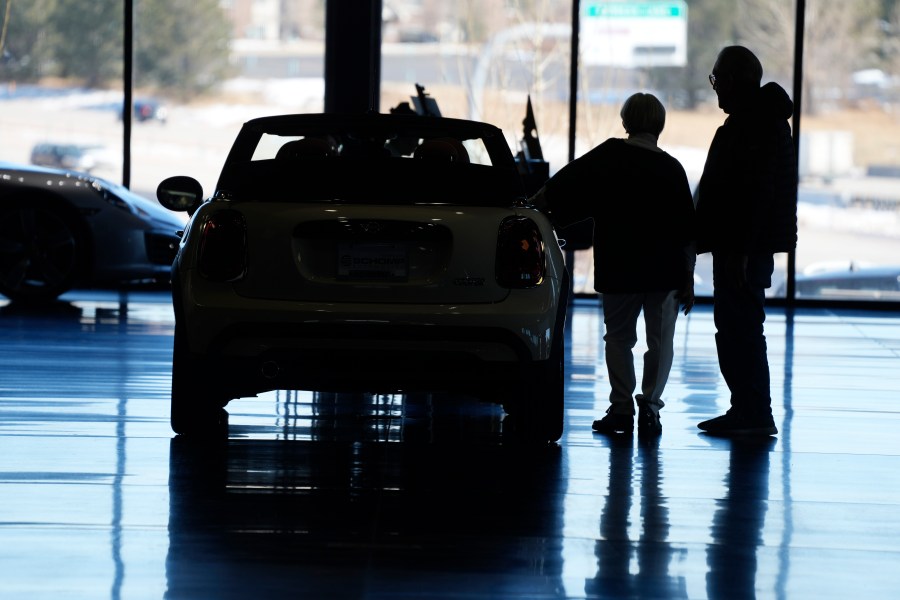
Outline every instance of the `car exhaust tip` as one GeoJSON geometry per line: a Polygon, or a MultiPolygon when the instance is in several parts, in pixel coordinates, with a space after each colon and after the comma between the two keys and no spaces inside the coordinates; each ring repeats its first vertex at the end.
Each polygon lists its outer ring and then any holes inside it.
{"type": "Polygon", "coordinates": [[[263,377],[267,379],[273,379],[277,377],[280,372],[280,368],[277,362],[269,360],[263,363],[260,368],[260,371],[263,377]]]}

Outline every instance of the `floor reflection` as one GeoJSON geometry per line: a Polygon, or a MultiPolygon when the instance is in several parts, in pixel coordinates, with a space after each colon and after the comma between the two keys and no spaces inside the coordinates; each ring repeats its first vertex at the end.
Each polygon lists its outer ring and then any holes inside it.
{"type": "Polygon", "coordinates": [[[287,406],[282,422],[284,439],[243,439],[233,429],[229,440],[192,440],[179,436],[172,439],[170,449],[170,479],[169,548],[166,562],[167,598],[194,598],[201,589],[204,597],[227,598],[263,597],[276,593],[313,598],[414,597],[422,585],[432,589],[428,597],[484,597],[517,599],[537,594],[544,598],[564,597],[560,583],[564,472],[561,448],[557,446],[528,449],[460,435],[458,419],[430,417],[444,408],[435,398],[419,398],[389,405],[385,397],[366,395],[315,394],[314,407],[287,406]]]}
{"type": "Polygon", "coordinates": [[[632,436],[611,436],[609,443],[609,479],[605,503],[600,516],[599,538],[596,542],[597,574],[584,585],[587,598],[688,598],[684,576],[670,573],[670,566],[687,551],[677,548],[668,542],[670,525],[666,499],[661,492],[662,478],[660,439],[640,440],[635,446],[632,436]],[[636,539],[630,538],[633,503],[640,503],[640,536],[636,539]],[[635,498],[635,484],[639,493],[635,498]]]}
{"type": "Polygon", "coordinates": [[[233,401],[225,407],[229,415],[228,437],[236,438],[299,440],[389,442],[439,442],[443,441],[493,443],[515,440],[515,430],[500,405],[470,397],[440,393],[347,393],[283,390],[278,390],[250,398],[233,401]]]}
{"type": "Polygon", "coordinates": [[[77,319],[81,317],[84,309],[69,302],[58,300],[46,303],[34,304],[19,302],[8,302],[0,307],[0,317],[55,317],[72,318],[77,319]]]}
{"type": "Polygon", "coordinates": [[[647,446],[637,437],[611,440],[591,433],[590,424],[608,400],[599,313],[594,304],[574,307],[567,360],[566,429],[558,446],[536,449],[516,445],[500,406],[465,397],[436,394],[346,394],[279,391],[231,402],[227,438],[193,441],[173,435],[168,422],[173,320],[167,296],[121,306],[116,295],[100,295],[32,309],[0,304],[0,504],[4,598],[225,598],[288,597],[353,599],[720,598],[895,598],[900,587],[896,476],[900,452],[896,434],[900,321],[896,315],[817,311],[772,311],[767,326],[773,381],[779,435],[760,447],[699,434],[695,423],[720,412],[728,402],[716,365],[712,311],[700,306],[679,323],[678,354],[670,379],[662,438],[647,446]]]}
{"type": "Polygon", "coordinates": [[[770,455],[777,442],[775,438],[756,440],[734,440],[727,442],[730,446],[728,468],[724,481],[726,488],[725,498],[718,501],[711,528],[711,542],[707,547],[707,561],[709,569],[706,580],[708,598],[733,600],[757,598],[757,552],[764,545],[762,534],[768,507],[770,455]]]}

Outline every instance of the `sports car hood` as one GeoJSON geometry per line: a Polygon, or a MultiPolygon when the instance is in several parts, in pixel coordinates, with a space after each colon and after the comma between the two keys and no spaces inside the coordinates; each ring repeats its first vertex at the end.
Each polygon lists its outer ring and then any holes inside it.
{"type": "MultiPolygon", "coordinates": [[[[111,194],[106,200],[112,204],[127,205],[127,209],[141,218],[163,229],[183,229],[187,219],[186,215],[167,210],[154,200],[150,200],[133,192],[127,188],[111,181],[83,172],[0,161],[0,171],[10,171],[27,177],[51,180],[57,183],[63,182],[66,184],[90,186],[101,195],[111,194]]],[[[69,197],[73,203],[78,204],[80,196],[76,194],[69,197]]]]}
{"type": "Polygon", "coordinates": [[[182,213],[178,213],[168,210],[155,201],[150,200],[133,192],[124,186],[102,179],[94,177],[92,179],[110,191],[131,206],[137,213],[145,218],[165,227],[183,228],[188,216],[182,213]]]}

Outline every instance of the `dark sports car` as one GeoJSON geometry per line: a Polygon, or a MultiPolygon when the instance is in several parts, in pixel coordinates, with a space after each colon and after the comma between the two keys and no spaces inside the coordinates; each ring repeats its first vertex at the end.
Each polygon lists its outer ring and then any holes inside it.
{"type": "Polygon", "coordinates": [[[139,284],[168,283],[184,220],[181,216],[114,183],[81,172],[0,162],[0,293],[13,301],[30,303],[51,301],[76,286],[118,286],[139,284]]]}
{"type": "Polygon", "coordinates": [[[246,122],[231,148],[212,196],[204,201],[199,182],[184,175],[163,180],[157,194],[162,205],[193,214],[173,268],[175,327],[171,423],[178,434],[207,430],[229,400],[276,389],[397,392],[412,390],[461,392],[503,403],[529,441],[557,441],[563,428],[563,331],[568,297],[568,278],[559,241],[547,217],[527,202],[522,179],[503,131],[489,124],[449,118],[393,114],[345,115],[310,114],[267,117],[246,122]]]}

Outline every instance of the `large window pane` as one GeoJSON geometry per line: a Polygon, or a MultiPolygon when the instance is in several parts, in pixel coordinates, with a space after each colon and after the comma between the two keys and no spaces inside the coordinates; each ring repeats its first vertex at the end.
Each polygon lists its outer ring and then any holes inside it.
{"type": "Polygon", "coordinates": [[[324,5],[320,0],[195,0],[189,3],[173,3],[166,0],[135,0],[135,118],[132,134],[132,187],[154,197],[157,184],[166,176],[188,174],[200,180],[206,194],[211,193],[227,153],[241,125],[251,118],[289,112],[318,112],[323,109],[324,5]],[[165,109],[165,119],[140,119],[140,107],[146,102],[157,103],[165,109]]]}
{"type": "Polygon", "coordinates": [[[32,163],[72,168],[119,180],[122,163],[121,130],[118,126],[122,92],[122,9],[120,0],[111,0],[83,3],[72,0],[31,0],[27,2],[5,2],[0,17],[2,48],[0,52],[0,160],[25,164],[32,163]]]}
{"type": "MultiPolygon", "coordinates": [[[[667,122],[658,144],[682,163],[694,188],[699,181],[712,137],[726,116],[718,107],[716,96],[707,79],[721,48],[734,44],[746,45],[755,52],[764,66],[764,81],[777,81],[790,95],[792,88],[795,14],[793,4],[777,0],[703,0],[687,2],[669,1],[627,3],[584,0],[581,12],[581,44],[585,51],[580,69],[576,156],[581,154],[609,137],[625,137],[619,113],[623,101],[631,94],[640,91],[655,93],[667,108],[667,122]]],[[[698,256],[695,291],[699,295],[712,295],[711,255],[698,256]]],[[[592,291],[591,270],[582,266],[592,261],[589,251],[578,252],[576,262],[580,291],[592,291]]],[[[784,295],[783,281],[787,266],[787,254],[776,256],[775,283],[770,291],[772,295],[784,295]]]]}
{"type": "Polygon", "coordinates": [[[821,0],[807,1],[801,138],[799,208],[800,239],[797,255],[797,298],[900,300],[900,111],[900,82],[897,78],[900,4],[873,0],[838,3],[821,0]]]}
{"type": "Polygon", "coordinates": [[[443,116],[478,119],[492,123],[505,130],[514,153],[520,149],[529,95],[534,105],[539,138],[545,157],[557,167],[564,162],[568,125],[567,95],[571,22],[571,3],[567,0],[501,1],[482,2],[434,0],[422,0],[417,2],[386,2],[382,52],[381,109],[386,112],[405,102],[414,110],[417,82],[435,100],[443,116]]]}
{"type": "MultiPolygon", "coordinates": [[[[585,0],[580,5],[580,50],[575,157],[612,136],[624,137],[619,111],[623,100],[636,91],[652,91],[667,105],[668,120],[659,144],[683,163],[693,186],[699,180],[710,141],[724,118],[707,78],[719,50],[729,44],[744,44],[755,50],[766,68],[766,80],[776,80],[790,93],[793,85],[794,6],[773,0],[738,2],[733,0],[616,2],[585,0]]],[[[526,98],[531,96],[544,158],[550,163],[550,175],[568,162],[571,2],[443,3],[423,1],[417,4],[419,10],[404,14],[387,13],[382,64],[382,110],[396,106],[415,94],[413,83],[422,83],[437,101],[444,115],[483,119],[504,128],[515,151],[520,147],[526,98]]],[[[574,261],[576,292],[593,293],[591,251],[576,251],[574,261]]],[[[711,261],[707,254],[699,258],[697,293],[712,294],[711,261]]],[[[788,256],[779,255],[773,295],[783,295],[788,256]]],[[[568,231],[578,248],[585,229],[568,231]]]]}
{"type": "MultiPolygon", "coordinates": [[[[568,162],[572,5],[569,0],[504,1],[480,2],[424,0],[415,4],[418,10],[404,12],[387,10],[385,20],[382,61],[382,110],[396,108],[416,94],[415,82],[425,86],[427,93],[436,100],[443,115],[487,121],[503,129],[514,152],[521,152],[524,158],[542,158],[550,165],[547,171],[535,170],[531,182],[536,185],[568,162]],[[532,104],[539,146],[527,144],[524,123],[529,97],[532,104]]],[[[583,261],[577,261],[579,266],[590,267],[583,261]]]]}

